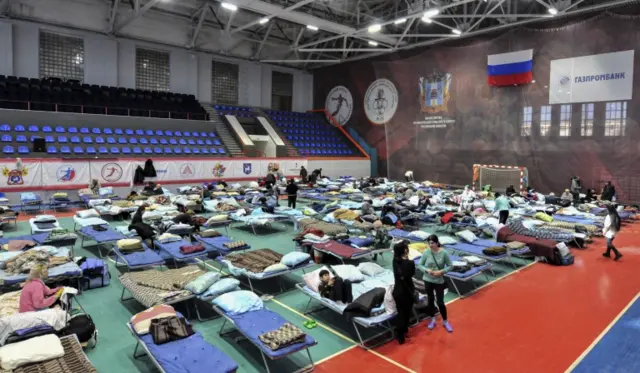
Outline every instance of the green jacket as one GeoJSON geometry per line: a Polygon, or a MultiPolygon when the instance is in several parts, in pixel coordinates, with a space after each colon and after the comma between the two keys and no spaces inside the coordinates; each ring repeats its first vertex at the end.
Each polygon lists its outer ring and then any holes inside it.
{"type": "Polygon", "coordinates": [[[445,273],[449,272],[452,268],[452,262],[447,251],[443,249],[439,252],[436,253],[431,251],[430,249],[426,249],[422,255],[419,262],[418,267],[419,270],[423,271],[423,280],[427,282],[439,284],[444,283],[444,276],[432,276],[426,272],[428,270],[435,271],[444,270],[445,273]]]}

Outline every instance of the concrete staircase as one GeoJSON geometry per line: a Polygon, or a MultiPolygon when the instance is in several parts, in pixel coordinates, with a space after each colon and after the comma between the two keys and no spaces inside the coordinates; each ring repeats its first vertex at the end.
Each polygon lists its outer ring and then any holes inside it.
{"type": "Polygon", "coordinates": [[[263,111],[262,109],[258,108],[253,108],[253,111],[257,113],[260,116],[264,117],[271,125],[275,132],[279,135],[285,146],[287,152],[287,156],[292,157],[299,157],[299,153],[293,145],[281,131],[281,130],[271,119],[268,114],[263,111]]]}
{"type": "Polygon", "coordinates": [[[241,148],[231,133],[227,125],[219,116],[218,112],[213,108],[211,104],[205,103],[201,103],[205,110],[208,114],[210,119],[209,120],[213,125],[215,131],[219,137],[221,141],[225,146],[232,157],[244,157],[244,154],[241,148]]]}

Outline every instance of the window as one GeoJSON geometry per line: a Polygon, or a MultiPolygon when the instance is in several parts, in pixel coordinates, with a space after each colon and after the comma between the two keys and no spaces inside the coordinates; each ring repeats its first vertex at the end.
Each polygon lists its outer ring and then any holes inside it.
{"type": "Polygon", "coordinates": [[[543,106],[541,106],[540,117],[540,135],[543,136],[547,136],[550,134],[551,124],[551,106],[547,105],[543,106]]]}
{"type": "Polygon", "coordinates": [[[569,105],[561,105],[560,118],[560,126],[559,137],[569,137],[571,134],[571,123],[572,111],[572,107],[569,103],[569,105]]]}
{"type": "Polygon", "coordinates": [[[212,61],[212,102],[223,104],[231,104],[235,105],[238,104],[238,73],[239,69],[238,65],[225,63],[216,61],[212,61]]]}
{"type": "Polygon", "coordinates": [[[169,52],[158,51],[136,48],[136,88],[142,90],[159,91],[168,92],[170,89],[170,56],[169,52]]]}
{"type": "Polygon", "coordinates": [[[531,134],[532,120],[532,106],[528,106],[523,108],[523,120],[521,126],[521,136],[530,136],[531,134]]]}
{"type": "Polygon", "coordinates": [[[624,136],[625,132],[627,113],[627,102],[610,102],[606,104],[605,119],[605,136],[624,136]]]}
{"type": "Polygon", "coordinates": [[[593,135],[594,109],[594,103],[588,103],[586,104],[582,104],[581,113],[582,111],[581,120],[581,136],[586,137],[593,135]]]}
{"type": "Polygon", "coordinates": [[[288,111],[292,110],[293,75],[288,73],[284,73],[273,71],[272,76],[272,109],[277,110],[288,111]]]}
{"type": "Polygon", "coordinates": [[[40,77],[43,78],[55,77],[65,79],[73,79],[82,82],[84,78],[84,40],[81,38],[66,36],[44,31],[40,31],[39,38],[39,55],[40,77]]]}

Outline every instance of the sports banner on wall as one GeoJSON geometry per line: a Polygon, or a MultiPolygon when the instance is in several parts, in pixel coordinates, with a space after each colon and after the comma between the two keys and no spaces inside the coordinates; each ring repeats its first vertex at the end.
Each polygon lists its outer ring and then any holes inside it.
{"type": "Polygon", "coordinates": [[[48,162],[42,163],[44,166],[42,170],[42,184],[45,186],[56,185],[67,186],[88,185],[91,179],[91,173],[90,164],[87,162],[76,162],[62,161],[60,162],[48,162]]]}
{"type": "Polygon", "coordinates": [[[89,162],[91,173],[90,172],[91,179],[97,179],[102,185],[109,184],[131,183],[133,178],[133,173],[135,169],[133,166],[133,162],[121,160],[110,160],[106,161],[91,161],[89,162]]]}
{"type": "Polygon", "coordinates": [[[38,162],[28,163],[30,162],[24,162],[22,167],[18,167],[15,161],[11,162],[0,162],[0,188],[19,188],[41,186],[42,184],[42,177],[41,173],[42,167],[42,163],[38,162]]]}
{"type": "Polygon", "coordinates": [[[550,66],[549,99],[550,104],[631,100],[633,89],[633,74],[634,50],[627,51],[556,60],[552,60],[550,66]]]}

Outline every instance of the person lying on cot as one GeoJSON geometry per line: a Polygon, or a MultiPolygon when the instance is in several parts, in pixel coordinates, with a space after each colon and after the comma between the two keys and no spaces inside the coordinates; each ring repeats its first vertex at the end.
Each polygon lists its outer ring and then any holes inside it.
{"type": "Polygon", "coordinates": [[[138,197],[138,193],[134,190],[132,190],[128,196],[125,198],[129,201],[131,201],[135,200],[136,197],[138,197]]]}
{"type": "Polygon", "coordinates": [[[318,288],[319,293],[321,297],[329,299],[338,303],[343,303],[347,304],[353,302],[352,285],[350,281],[344,280],[338,276],[332,278],[328,270],[321,270],[319,274],[321,282],[318,288]]]}
{"type": "Polygon", "coordinates": [[[46,286],[43,281],[48,277],[48,270],[46,264],[36,264],[31,269],[27,280],[20,294],[19,307],[19,313],[37,311],[47,309],[53,306],[59,299],[63,292],[63,287],[57,287],[53,289],[46,286]]]}

